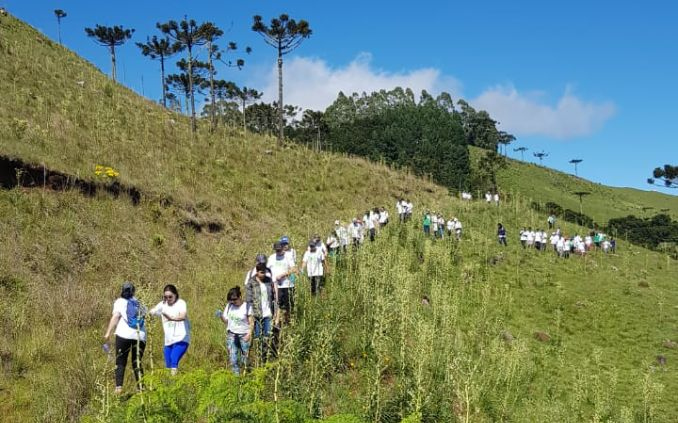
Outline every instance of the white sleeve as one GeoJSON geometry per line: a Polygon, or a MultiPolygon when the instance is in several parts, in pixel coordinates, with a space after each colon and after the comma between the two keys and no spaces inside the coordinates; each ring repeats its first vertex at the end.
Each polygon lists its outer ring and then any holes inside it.
{"type": "Polygon", "coordinates": [[[163,302],[159,302],[158,304],[149,311],[149,314],[153,315],[158,316],[162,315],[163,302]]]}
{"type": "Polygon", "coordinates": [[[187,305],[185,301],[181,299],[179,299],[176,304],[177,309],[177,313],[186,313],[187,311],[187,305]]]}
{"type": "Polygon", "coordinates": [[[119,314],[124,317],[126,314],[126,300],[119,298],[114,303],[113,310],[112,314],[114,315],[119,314]]]}

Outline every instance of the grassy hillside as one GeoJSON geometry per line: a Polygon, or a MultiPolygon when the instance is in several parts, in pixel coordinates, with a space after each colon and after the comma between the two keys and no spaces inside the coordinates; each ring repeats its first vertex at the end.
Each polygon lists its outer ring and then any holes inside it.
{"type": "MultiPolygon", "coordinates": [[[[120,174],[116,180],[143,193],[139,204],[101,192],[91,197],[76,191],[23,187],[0,190],[0,310],[0,412],[6,421],[77,421],[84,416],[102,421],[155,421],[169,410],[185,413],[165,421],[211,421],[218,417],[198,415],[207,373],[216,379],[227,364],[222,326],[212,315],[224,303],[227,289],[239,283],[257,251],[268,252],[273,239],[288,233],[299,250],[312,232],[325,233],[336,217],[345,220],[373,205],[392,206],[397,195],[410,196],[418,213],[427,207],[462,218],[466,238],[460,243],[425,240],[415,225],[392,225],[372,243],[336,266],[324,298],[313,302],[302,279],[297,322],[289,331],[280,357],[265,373],[255,402],[264,414],[275,397],[298,404],[295,416],[284,416],[281,422],[349,413],[367,421],[396,422],[409,415],[412,421],[676,421],[678,414],[673,403],[678,384],[675,364],[678,350],[662,346],[668,340],[676,340],[677,266],[664,256],[621,243],[619,255],[556,260],[552,255],[523,250],[514,242],[519,226],[544,223],[544,217],[529,209],[529,193],[498,207],[457,202],[432,183],[348,156],[315,153],[296,146],[277,148],[272,140],[222,129],[211,135],[202,129],[192,138],[187,121],[117,86],[75,55],[55,45],[24,24],[9,17],[0,22],[0,87],[6,99],[0,106],[0,153],[88,180],[109,184],[114,180],[95,176],[96,164],[114,167],[120,174]],[[154,382],[154,390],[123,402],[111,401],[112,365],[101,351],[101,337],[122,280],[133,279],[144,302],[155,303],[165,283],[175,283],[188,303],[194,337],[177,382],[154,382]],[[503,251],[493,237],[498,221],[506,223],[512,244],[503,251]],[[218,229],[197,229],[186,222],[219,222],[218,229]],[[534,339],[535,332],[549,333],[549,341],[534,339]],[[431,307],[421,307],[422,294],[431,298],[431,307]],[[665,367],[656,363],[659,353],[667,360],[665,367]]],[[[151,323],[145,365],[150,372],[162,369],[162,332],[159,324],[151,323]]],[[[563,223],[569,235],[582,229],[563,223]]],[[[257,421],[275,421],[271,413],[257,421]]]]}
{"type": "MultiPolygon", "coordinates": [[[[583,212],[601,224],[605,224],[609,219],[631,215],[639,217],[649,217],[659,213],[667,213],[674,219],[678,218],[678,197],[657,192],[640,190],[631,188],[620,188],[610,187],[599,184],[561,172],[531,163],[508,159],[509,165],[506,169],[501,170],[498,175],[498,183],[501,189],[508,192],[517,193],[534,201],[542,203],[554,202],[562,206],[578,212],[580,207],[579,198],[574,192],[586,191],[592,193],[583,198],[583,212]]],[[[471,152],[475,163],[483,153],[480,149],[472,148],[471,152]]]]}

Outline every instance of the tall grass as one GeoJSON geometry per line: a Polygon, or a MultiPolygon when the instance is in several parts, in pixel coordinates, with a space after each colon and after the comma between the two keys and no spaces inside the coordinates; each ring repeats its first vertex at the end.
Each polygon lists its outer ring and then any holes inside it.
{"type": "MultiPolygon", "coordinates": [[[[670,421],[678,419],[671,393],[676,392],[675,351],[661,347],[664,340],[675,338],[676,319],[671,311],[678,298],[675,264],[663,256],[621,243],[619,255],[563,260],[517,246],[517,229],[546,220],[528,207],[531,200],[517,192],[499,208],[451,200],[445,190],[410,175],[350,157],[315,153],[296,146],[277,148],[271,139],[243,136],[225,127],[212,136],[203,130],[190,142],[188,122],[116,85],[73,54],[55,46],[22,23],[8,17],[0,27],[1,46],[0,85],[6,99],[0,107],[0,150],[84,178],[92,178],[97,163],[118,169],[121,181],[149,193],[138,206],[103,195],[88,199],[73,191],[53,192],[18,188],[0,191],[0,303],[4,318],[0,320],[0,414],[9,421],[78,421],[83,415],[99,421],[144,420],[221,421],[227,407],[268,422],[318,418],[373,421],[670,421]],[[283,333],[284,346],[277,361],[239,381],[228,375],[222,323],[213,317],[214,309],[224,306],[227,289],[241,282],[257,251],[267,252],[273,240],[285,233],[299,246],[314,232],[324,233],[335,218],[346,219],[373,205],[389,206],[402,194],[411,198],[418,212],[429,207],[460,218],[465,227],[461,243],[425,239],[415,224],[389,226],[376,240],[338,261],[323,297],[314,300],[302,280],[296,319],[283,333]],[[162,368],[160,323],[149,322],[149,342],[144,362],[152,389],[121,403],[110,395],[113,365],[101,351],[101,336],[123,279],[133,279],[144,302],[155,304],[165,283],[175,283],[186,300],[193,325],[193,340],[177,379],[167,380],[162,368]],[[181,223],[190,218],[221,221],[225,230],[216,233],[196,232],[181,223]],[[496,245],[495,232],[499,220],[506,225],[511,239],[507,250],[496,245]],[[552,340],[543,344],[532,337],[535,331],[547,332],[552,340]],[[657,365],[655,356],[664,353],[668,366],[657,365]],[[429,307],[421,305],[422,294],[432,299],[429,307]]],[[[582,230],[565,223],[567,233],[582,230]]],[[[130,371],[125,386],[133,386],[130,371]]]]}

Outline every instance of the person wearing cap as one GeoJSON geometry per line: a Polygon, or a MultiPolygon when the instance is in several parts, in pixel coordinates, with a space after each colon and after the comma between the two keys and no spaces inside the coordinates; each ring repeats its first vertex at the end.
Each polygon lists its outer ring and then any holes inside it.
{"type": "Polygon", "coordinates": [[[317,295],[322,287],[324,280],[325,269],[327,268],[327,263],[326,256],[313,239],[309,244],[309,248],[303,255],[301,269],[302,275],[305,270],[310,280],[311,293],[313,296],[317,295]]]}
{"type": "MultiPolygon", "coordinates": [[[[327,246],[323,243],[322,239],[319,234],[314,234],[309,243],[314,243],[319,250],[326,256],[328,255],[328,251],[327,246]]],[[[310,251],[310,246],[308,246],[306,251],[310,251]]]]}
{"type": "Polygon", "coordinates": [[[294,263],[296,264],[297,255],[296,250],[291,247],[289,237],[285,235],[281,237],[279,242],[282,244],[285,255],[289,256],[294,263]]]}
{"type": "MultiPolygon", "coordinates": [[[[254,267],[249,271],[247,273],[245,277],[244,284],[246,288],[250,281],[255,275],[256,273],[256,265],[260,263],[266,264],[267,262],[267,256],[263,254],[259,253],[256,257],[255,262],[255,267],[254,267]]],[[[270,278],[271,278],[271,274],[270,270],[267,270],[267,272],[266,276],[270,278]]]]}
{"type": "Polygon", "coordinates": [[[111,333],[115,332],[115,360],[116,364],[115,375],[115,393],[119,395],[122,391],[125,370],[130,352],[132,357],[132,365],[137,384],[137,390],[142,388],[141,381],[143,374],[141,363],[146,344],[146,332],[143,317],[146,313],[145,307],[139,303],[135,296],[135,286],[130,282],[125,282],[122,287],[120,297],[114,302],[112,315],[104,336],[104,342],[108,343],[111,333]]]}
{"type": "Polygon", "coordinates": [[[246,285],[246,302],[251,305],[254,322],[254,338],[260,340],[261,361],[265,364],[271,345],[272,322],[274,307],[274,290],[270,272],[265,263],[259,262],[255,267],[254,274],[250,280],[246,285]]]}
{"type": "Polygon", "coordinates": [[[283,317],[285,322],[289,322],[291,313],[294,305],[294,281],[292,277],[297,271],[295,263],[292,259],[292,256],[285,251],[282,243],[278,241],[273,246],[275,253],[268,258],[267,267],[271,270],[272,280],[274,284],[275,294],[278,304],[275,320],[277,326],[280,322],[280,318],[283,317]]]}

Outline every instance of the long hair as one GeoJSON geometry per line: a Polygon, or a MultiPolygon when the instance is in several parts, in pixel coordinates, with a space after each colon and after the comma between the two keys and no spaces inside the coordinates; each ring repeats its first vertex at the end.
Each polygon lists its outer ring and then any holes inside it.
{"type": "Polygon", "coordinates": [[[176,287],[172,284],[169,284],[165,286],[163,290],[163,293],[168,291],[172,292],[175,296],[176,300],[180,299],[179,298],[179,294],[176,287]]]}

